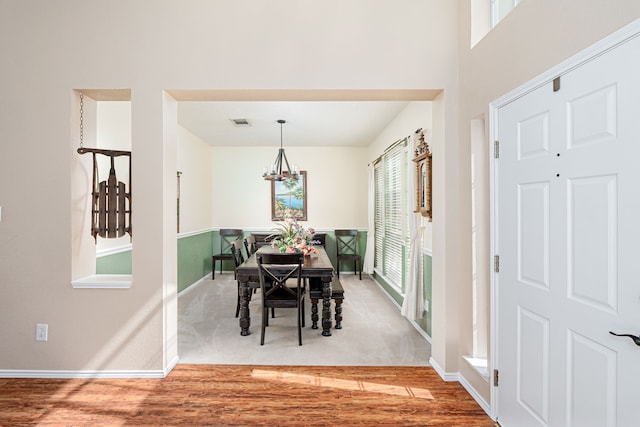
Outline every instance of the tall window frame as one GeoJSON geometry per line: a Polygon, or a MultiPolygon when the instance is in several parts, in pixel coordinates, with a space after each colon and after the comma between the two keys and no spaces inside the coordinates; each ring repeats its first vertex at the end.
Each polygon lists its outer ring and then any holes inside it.
{"type": "Polygon", "coordinates": [[[490,26],[492,29],[496,25],[513,9],[519,4],[521,0],[490,0],[490,26]]]}
{"type": "Polygon", "coordinates": [[[374,269],[386,282],[400,293],[404,294],[405,284],[408,268],[407,255],[408,241],[409,237],[407,220],[410,209],[409,205],[407,163],[408,155],[407,148],[408,138],[404,138],[391,145],[374,163],[374,187],[375,199],[374,204],[375,246],[374,269]]]}

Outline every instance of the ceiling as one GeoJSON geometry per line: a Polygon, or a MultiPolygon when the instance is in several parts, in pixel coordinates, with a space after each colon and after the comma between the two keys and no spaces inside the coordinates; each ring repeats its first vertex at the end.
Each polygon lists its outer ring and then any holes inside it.
{"type": "Polygon", "coordinates": [[[411,101],[393,100],[391,101],[198,101],[178,102],[178,123],[192,133],[212,146],[278,146],[280,142],[280,126],[276,121],[282,119],[286,121],[282,129],[283,146],[368,146],[383,130],[411,101]],[[236,126],[232,119],[246,119],[250,126],[236,126]]]}

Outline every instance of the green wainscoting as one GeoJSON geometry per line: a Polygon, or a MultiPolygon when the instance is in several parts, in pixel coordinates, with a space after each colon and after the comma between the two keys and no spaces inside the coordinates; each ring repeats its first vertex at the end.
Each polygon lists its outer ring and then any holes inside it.
{"type": "Polygon", "coordinates": [[[178,266],[177,264],[178,287],[178,292],[180,292],[201,279],[211,273],[211,265],[214,248],[219,248],[220,242],[219,231],[210,231],[179,238],[177,242],[178,266]],[[216,246],[214,241],[217,237],[218,242],[216,246]]]}
{"type": "MultiPolygon", "coordinates": [[[[318,230],[317,233],[322,233],[326,235],[325,244],[325,250],[329,257],[332,265],[337,266],[336,259],[336,248],[335,233],[332,231],[318,230]]],[[[358,252],[362,257],[363,261],[365,255],[367,240],[367,231],[358,231],[358,252]]],[[[219,231],[214,231],[212,234],[212,245],[214,253],[219,253],[220,249],[220,238],[219,231]]],[[[233,271],[234,267],[233,263],[230,261],[224,261],[222,269],[227,272],[233,271]]],[[[267,233],[273,233],[275,230],[254,230],[250,231],[245,231],[243,235],[247,236],[252,233],[258,233],[262,234],[267,233]]],[[[343,272],[353,272],[353,265],[349,263],[344,263],[341,267],[343,272]]],[[[220,262],[218,262],[216,266],[216,272],[220,271],[220,262]]],[[[209,266],[209,272],[211,271],[211,267],[209,266]]],[[[209,259],[212,258],[210,254],[209,259]]]]}
{"type": "MultiPolygon", "coordinates": [[[[205,276],[211,273],[211,261],[214,247],[219,247],[219,235],[218,231],[209,231],[178,238],[177,243],[178,263],[177,267],[178,293],[205,276]],[[217,246],[214,245],[217,238],[217,246]]],[[[130,249],[119,253],[103,256],[96,259],[96,274],[132,274],[132,253],[130,249]]]]}
{"type": "Polygon", "coordinates": [[[425,301],[428,306],[428,311],[425,312],[422,318],[416,320],[417,324],[426,332],[429,337],[431,337],[432,329],[432,256],[427,254],[423,254],[423,273],[424,293],[425,301]]]}
{"type": "Polygon", "coordinates": [[[96,274],[132,274],[132,253],[130,249],[122,252],[96,258],[96,274]]]}
{"type": "MultiPolygon", "coordinates": [[[[219,230],[214,230],[178,238],[177,244],[178,262],[177,268],[178,282],[178,293],[211,273],[211,263],[213,254],[220,252],[220,239],[219,230]]],[[[131,250],[121,252],[96,258],[96,274],[132,274],[131,250]]],[[[336,250],[335,235],[333,231],[318,231],[326,234],[326,242],[325,249],[333,265],[336,266],[336,250]]],[[[360,255],[364,258],[367,240],[367,231],[359,231],[358,236],[358,248],[360,255]]],[[[234,265],[231,261],[223,263],[223,271],[229,272],[233,271],[234,265]]],[[[353,266],[346,263],[342,266],[342,272],[353,272],[353,266]]],[[[273,232],[271,230],[252,231],[258,233],[273,232]]],[[[215,269],[220,270],[220,262],[215,269]]],[[[245,236],[252,232],[244,232],[245,236]]]]}
{"type": "MultiPolygon", "coordinates": [[[[178,293],[211,273],[211,261],[213,254],[220,251],[220,240],[219,231],[215,230],[178,238],[177,244],[178,262],[177,268],[178,280],[178,293]]],[[[132,274],[132,263],[131,250],[96,258],[96,274],[132,274]]],[[[422,318],[416,319],[416,323],[431,337],[432,329],[432,256],[428,254],[423,254],[423,273],[424,295],[429,307],[422,318]]],[[[374,273],[374,278],[391,297],[401,306],[405,297],[378,275],[374,273]]],[[[318,231],[326,234],[326,251],[333,265],[336,266],[336,252],[335,233],[327,231],[318,231]]],[[[367,231],[360,231],[358,235],[359,252],[364,259],[367,240],[367,231]]],[[[233,270],[233,263],[225,262],[222,270],[229,272],[233,270]]],[[[344,263],[342,272],[353,272],[352,266],[344,263]]],[[[245,232],[246,236],[251,232],[245,232]]],[[[218,263],[217,269],[221,268],[218,263]]],[[[404,260],[406,255],[402,254],[404,260]]]]}

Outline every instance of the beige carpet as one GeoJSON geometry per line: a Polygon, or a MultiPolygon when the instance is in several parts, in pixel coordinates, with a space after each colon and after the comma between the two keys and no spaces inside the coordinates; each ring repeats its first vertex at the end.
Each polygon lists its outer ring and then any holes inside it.
{"type": "Polygon", "coordinates": [[[395,366],[427,366],[430,356],[430,345],[409,321],[400,315],[399,310],[373,280],[364,274],[361,281],[353,274],[342,274],[341,279],[345,292],[342,329],[332,329],[332,336],[326,337],[321,335],[322,329],[311,329],[311,306],[308,300],[305,305],[306,326],[303,330],[303,345],[298,347],[295,309],[279,309],[267,328],[264,347],[260,345],[261,312],[260,307],[260,293],[254,294],[250,304],[251,318],[250,336],[241,336],[238,320],[235,316],[236,294],[237,285],[232,273],[216,274],[216,281],[206,279],[180,294],[178,304],[178,349],[181,363],[292,365],[395,366]]]}

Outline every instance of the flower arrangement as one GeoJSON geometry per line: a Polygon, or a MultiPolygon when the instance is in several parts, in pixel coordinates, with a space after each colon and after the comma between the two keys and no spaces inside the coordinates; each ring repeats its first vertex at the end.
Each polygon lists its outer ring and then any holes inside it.
{"type": "Polygon", "coordinates": [[[312,227],[305,228],[300,225],[294,217],[293,212],[288,208],[284,214],[284,222],[280,223],[274,230],[278,232],[272,235],[274,237],[270,246],[277,248],[283,253],[297,253],[301,252],[306,256],[318,253],[311,240],[316,231],[312,227]]]}

